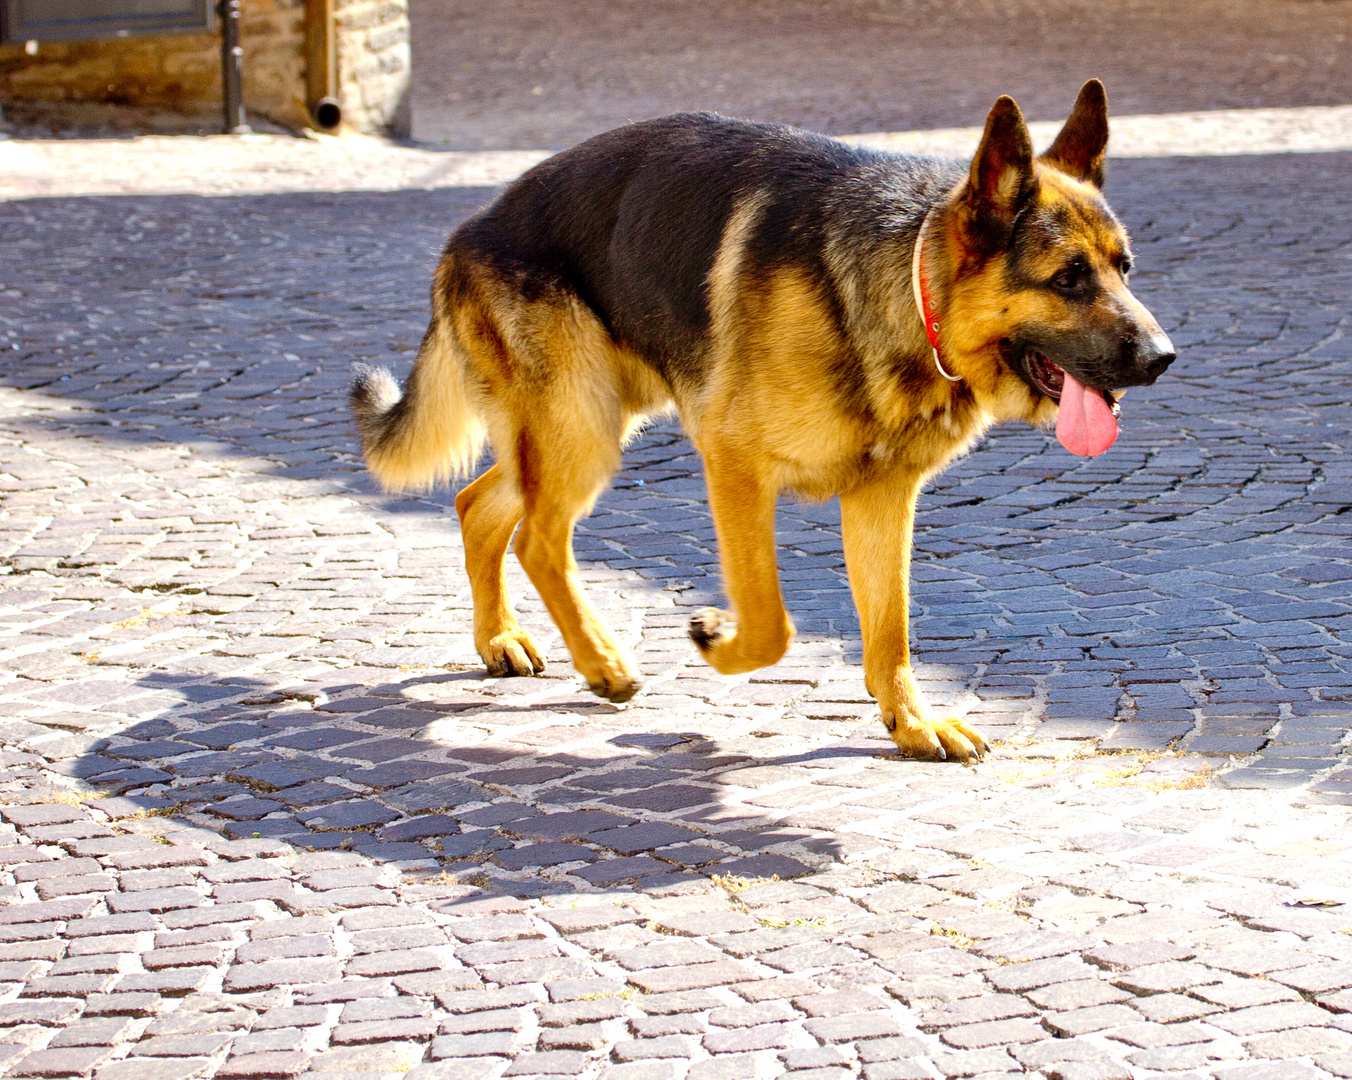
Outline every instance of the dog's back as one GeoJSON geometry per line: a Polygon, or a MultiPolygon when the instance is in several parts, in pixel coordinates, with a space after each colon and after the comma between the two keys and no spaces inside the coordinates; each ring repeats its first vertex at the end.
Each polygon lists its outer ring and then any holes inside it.
{"type": "Polygon", "coordinates": [[[742,273],[753,275],[792,265],[808,272],[826,289],[834,288],[825,258],[837,234],[864,225],[872,231],[910,235],[923,214],[923,198],[944,194],[962,174],[959,164],[883,154],[789,127],[732,120],[705,112],[644,121],[595,137],[536,166],[507,189],[494,204],[465,223],[450,240],[447,254],[491,266],[528,300],[563,291],[576,296],[596,315],[616,344],[636,354],[674,384],[703,382],[712,315],[709,279],[738,207],[755,198],[757,217],[742,246],[742,273]]]}

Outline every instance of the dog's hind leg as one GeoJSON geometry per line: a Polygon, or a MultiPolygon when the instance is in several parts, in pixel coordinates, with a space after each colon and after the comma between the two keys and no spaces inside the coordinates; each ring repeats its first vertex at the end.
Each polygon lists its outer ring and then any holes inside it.
{"type": "Polygon", "coordinates": [[[513,477],[496,464],[458,494],[455,503],[461,526],[467,568],[473,595],[475,645],[491,676],[530,675],[544,671],[545,659],[517,621],[510,602],[503,563],[513,533],[523,513],[524,502],[513,477]]]}
{"type": "Polygon", "coordinates": [[[899,471],[841,493],[842,531],[847,570],[862,630],[866,687],[879,703],[882,720],[899,749],[910,757],[968,759],[984,755],[988,747],[981,735],[959,720],[935,718],[915,682],[910,666],[908,634],[909,571],[914,508],[921,484],[920,476],[899,471]]]}
{"type": "Polygon", "coordinates": [[[614,431],[597,431],[603,417],[580,409],[557,409],[554,416],[537,416],[531,427],[518,433],[516,462],[525,513],[514,546],[519,559],[565,639],[575,665],[593,692],[615,703],[628,701],[641,687],[635,665],[588,600],[583,590],[572,546],[573,529],[577,519],[587,513],[620,460],[621,425],[617,421],[614,431]]]}
{"type": "Polygon", "coordinates": [[[702,609],[691,618],[690,636],[707,662],[723,674],[742,673],[776,663],[783,656],[795,629],[784,607],[778,576],[774,528],[778,487],[746,465],[746,456],[730,445],[722,447],[716,439],[706,439],[703,446],[708,494],[719,546],[725,585],[733,609],[730,613],[711,608],[702,609]]]}

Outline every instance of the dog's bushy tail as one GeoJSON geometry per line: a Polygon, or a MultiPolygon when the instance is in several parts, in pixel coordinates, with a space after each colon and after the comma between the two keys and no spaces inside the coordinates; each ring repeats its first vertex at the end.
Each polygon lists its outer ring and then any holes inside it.
{"type": "Polygon", "coordinates": [[[358,366],[350,392],[350,403],[355,415],[367,466],[385,490],[420,490],[470,474],[479,456],[485,437],[484,425],[474,412],[465,387],[465,357],[446,318],[434,315],[403,393],[388,369],[358,366]]]}

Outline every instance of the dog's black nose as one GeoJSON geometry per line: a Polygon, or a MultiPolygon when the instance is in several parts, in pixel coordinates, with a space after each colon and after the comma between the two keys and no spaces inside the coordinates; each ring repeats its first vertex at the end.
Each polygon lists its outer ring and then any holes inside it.
{"type": "Polygon", "coordinates": [[[1142,341],[1138,349],[1137,363],[1150,384],[1159,378],[1176,359],[1176,353],[1170,339],[1161,331],[1142,341]]]}

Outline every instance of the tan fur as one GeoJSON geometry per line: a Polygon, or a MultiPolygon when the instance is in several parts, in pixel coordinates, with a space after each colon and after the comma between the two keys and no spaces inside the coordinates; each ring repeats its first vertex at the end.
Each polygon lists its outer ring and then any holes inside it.
{"type": "MultiPolygon", "coordinates": [[[[379,418],[362,419],[363,448],[368,467],[386,490],[422,490],[470,474],[480,454],[486,433],[469,399],[464,381],[466,359],[443,311],[436,311],[441,291],[434,289],[434,316],[421,345],[412,377],[402,398],[380,400],[380,412],[399,422],[380,424],[379,418]]],[[[390,379],[385,394],[398,391],[390,379]]]]}

